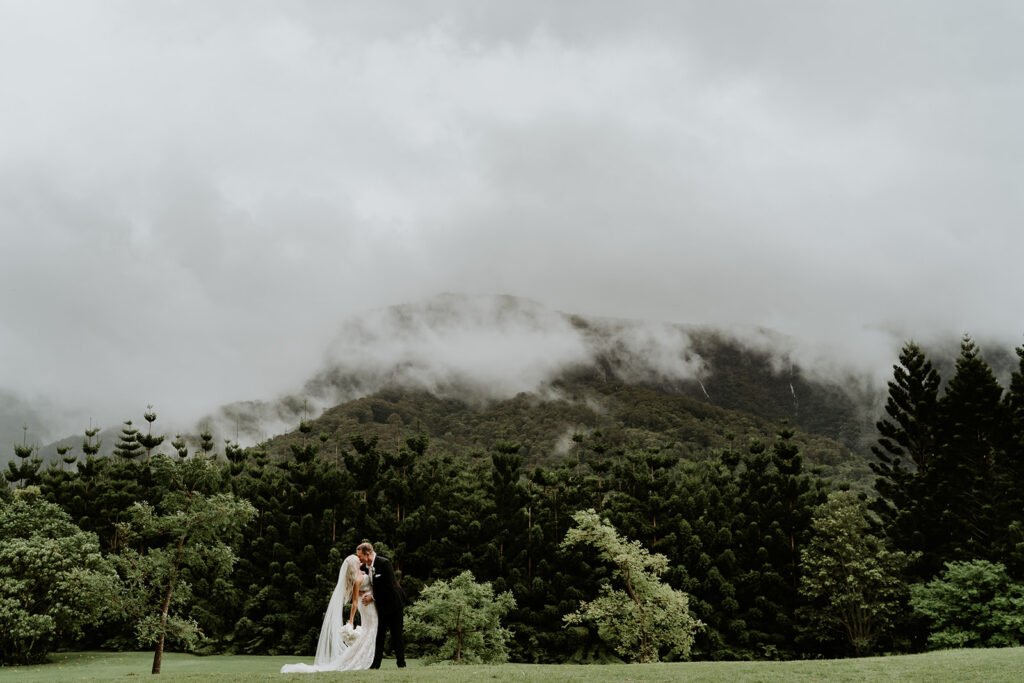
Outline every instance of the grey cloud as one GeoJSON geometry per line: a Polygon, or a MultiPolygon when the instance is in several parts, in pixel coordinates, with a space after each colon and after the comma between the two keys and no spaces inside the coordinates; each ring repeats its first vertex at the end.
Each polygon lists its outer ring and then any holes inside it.
{"type": "MultiPolygon", "coordinates": [[[[0,353],[16,360],[0,370],[0,390],[53,400],[53,408],[116,423],[150,403],[187,421],[229,401],[273,398],[314,373],[341,319],[441,292],[510,293],[561,311],[660,322],[774,328],[800,341],[802,358],[836,357],[884,376],[900,337],[971,333],[1018,342],[1016,257],[1024,246],[1020,178],[1024,9],[1012,2],[922,2],[643,2],[487,3],[211,3],[182,12],[179,3],[9,3],[0,30],[0,84],[7,104],[0,113],[0,234],[3,244],[0,353]]],[[[474,372],[496,359],[482,352],[474,372]]]]}

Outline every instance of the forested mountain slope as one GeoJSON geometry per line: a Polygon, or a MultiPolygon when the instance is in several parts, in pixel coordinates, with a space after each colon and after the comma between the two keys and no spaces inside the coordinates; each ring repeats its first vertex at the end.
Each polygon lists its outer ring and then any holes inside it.
{"type": "MultiPolygon", "coordinates": [[[[512,398],[476,404],[452,398],[444,399],[423,390],[392,388],[332,408],[308,423],[309,434],[320,440],[324,456],[330,458],[349,450],[351,437],[377,438],[383,450],[398,450],[409,436],[429,436],[432,451],[468,455],[492,452],[498,443],[522,443],[525,466],[556,464],[565,461],[588,460],[653,449],[682,458],[695,459],[712,450],[733,446],[745,448],[751,440],[772,441],[783,423],[717,407],[684,395],[670,394],[654,388],[588,378],[568,378],[553,384],[545,395],[522,393],[512,398]]],[[[824,474],[868,486],[871,477],[865,459],[833,439],[799,430],[795,439],[810,467],[820,466],[824,474]]],[[[291,445],[310,437],[295,430],[267,442],[268,454],[287,459],[291,445]]]]}

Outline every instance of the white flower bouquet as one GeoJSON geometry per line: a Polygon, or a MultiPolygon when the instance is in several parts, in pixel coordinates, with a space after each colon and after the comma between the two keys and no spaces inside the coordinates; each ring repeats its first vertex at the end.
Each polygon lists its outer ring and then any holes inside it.
{"type": "Polygon", "coordinates": [[[355,627],[350,623],[345,623],[341,629],[341,635],[342,641],[346,647],[350,646],[360,637],[361,626],[355,627]]]}

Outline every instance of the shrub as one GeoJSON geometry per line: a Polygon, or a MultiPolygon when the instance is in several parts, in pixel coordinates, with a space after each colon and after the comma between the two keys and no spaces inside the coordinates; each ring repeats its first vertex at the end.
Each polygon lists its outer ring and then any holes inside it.
{"type": "Polygon", "coordinates": [[[427,645],[426,661],[430,662],[451,661],[461,663],[505,663],[508,657],[508,643],[513,633],[500,625],[500,620],[516,605],[510,591],[496,596],[490,583],[477,584],[471,571],[464,571],[449,582],[439,580],[423,589],[416,603],[408,609],[406,627],[411,639],[427,645]]]}
{"type": "Polygon", "coordinates": [[[1024,584],[1011,582],[1003,564],[980,560],[966,562],[945,563],[946,570],[939,576],[926,584],[911,585],[911,605],[917,614],[924,616],[931,622],[929,645],[933,648],[974,647],[998,647],[1019,646],[1024,640],[1024,584]]]}

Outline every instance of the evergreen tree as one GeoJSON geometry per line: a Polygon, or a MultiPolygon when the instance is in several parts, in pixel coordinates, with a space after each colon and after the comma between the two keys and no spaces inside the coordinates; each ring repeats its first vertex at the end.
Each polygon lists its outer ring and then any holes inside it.
{"type": "Polygon", "coordinates": [[[98,439],[94,444],[93,440],[101,430],[97,427],[88,429],[85,432],[85,437],[82,443],[82,450],[84,455],[89,456],[93,456],[97,455],[103,442],[98,439]]]}
{"type": "Polygon", "coordinates": [[[695,635],[694,657],[705,659],[738,659],[750,656],[748,648],[751,641],[746,623],[741,617],[737,590],[744,568],[737,559],[742,550],[737,545],[737,517],[743,507],[734,470],[741,458],[735,452],[729,450],[684,466],[672,522],[676,529],[676,548],[668,554],[679,576],[677,585],[691,595],[691,610],[706,626],[695,635]]]}
{"type": "Polygon", "coordinates": [[[148,429],[146,434],[136,433],[136,439],[139,445],[145,449],[147,462],[151,457],[152,450],[161,444],[164,440],[165,436],[154,436],[152,433],[152,425],[157,416],[150,404],[144,414],[144,418],[148,424],[148,429]]]}
{"type": "Polygon", "coordinates": [[[212,435],[206,427],[200,434],[200,451],[205,456],[209,456],[213,455],[215,444],[212,435]]]}
{"type": "Polygon", "coordinates": [[[41,484],[41,476],[39,472],[42,462],[41,458],[34,455],[37,451],[37,446],[27,444],[27,424],[23,429],[23,443],[20,445],[14,444],[14,454],[20,460],[17,464],[13,461],[8,462],[8,469],[4,474],[7,481],[20,488],[41,484]]]}
{"type": "Polygon", "coordinates": [[[120,435],[113,452],[117,456],[126,460],[131,461],[140,456],[145,448],[138,441],[139,431],[132,426],[132,420],[124,421],[120,435]]]}
{"type": "Polygon", "coordinates": [[[994,555],[1006,530],[1006,523],[998,517],[1007,493],[1000,475],[1006,455],[1007,434],[1002,389],[990,367],[973,341],[965,336],[955,372],[940,403],[939,443],[933,466],[923,475],[929,507],[934,513],[929,521],[936,533],[931,546],[923,549],[925,568],[930,576],[949,560],[971,558],[997,559],[994,555]]]}
{"type": "Polygon", "coordinates": [[[64,445],[56,447],[57,454],[63,464],[70,470],[72,465],[77,462],[77,456],[73,454],[70,454],[74,447],[70,445],[64,445]]]}
{"type": "Polygon", "coordinates": [[[911,550],[923,550],[935,541],[932,523],[935,511],[929,508],[923,481],[929,472],[935,457],[938,422],[938,395],[941,378],[918,345],[909,341],[901,351],[898,364],[894,366],[894,379],[888,383],[889,393],[885,409],[887,417],[877,422],[878,443],[871,448],[878,461],[869,464],[877,476],[875,487],[879,495],[871,504],[871,509],[878,514],[886,531],[899,547],[911,550]]]}
{"type": "Polygon", "coordinates": [[[1005,395],[1004,408],[1008,417],[1009,431],[1005,453],[998,475],[1005,494],[999,515],[1007,525],[1007,533],[996,549],[1003,558],[1008,569],[1016,578],[1024,579],[1024,347],[1017,347],[1018,367],[1012,374],[1009,389],[1005,395]]]}
{"type": "Polygon", "coordinates": [[[735,538],[739,564],[745,568],[736,581],[736,594],[740,607],[739,615],[746,627],[743,644],[751,656],[772,659],[788,658],[794,655],[796,612],[799,602],[799,558],[803,543],[809,535],[813,509],[825,499],[825,486],[803,472],[801,455],[791,442],[792,431],[784,428],[769,454],[763,442],[753,442],[738,471],[738,495],[745,509],[736,516],[735,538]]]}
{"type": "Polygon", "coordinates": [[[179,434],[177,434],[174,441],[171,442],[171,446],[174,448],[178,456],[182,459],[187,458],[189,451],[188,446],[183,436],[179,434]]]}

